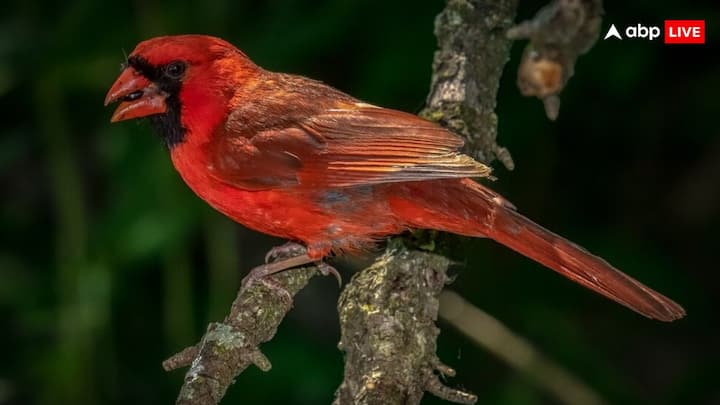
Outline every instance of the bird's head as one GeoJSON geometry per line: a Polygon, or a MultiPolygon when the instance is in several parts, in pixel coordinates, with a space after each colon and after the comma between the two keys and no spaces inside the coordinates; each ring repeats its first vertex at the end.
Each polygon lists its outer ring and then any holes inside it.
{"type": "Polygon", "coordinates": [[[229,111],[229,103],[237,87],[248,80],[259,68],[235,47],[222,39],[203,35],[179,35],[153,38],[142,42],[129,55],[120,75],[110,89],[105,99],[105,105],[116,102],[120,102],[110,121],[115,122],[149,116],[156,130],[163,138],[168,147],[172,147],[184,141],[190,130],[194,137],[208,136],[229,111]]]}

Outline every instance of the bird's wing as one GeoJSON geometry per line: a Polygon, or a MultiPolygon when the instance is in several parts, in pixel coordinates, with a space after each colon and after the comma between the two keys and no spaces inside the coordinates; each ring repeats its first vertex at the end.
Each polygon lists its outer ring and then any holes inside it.
{"type": "Polygon", "coordinates": [[[461,138],[437,125],[411,114],[353,102],[342,102],[311,114],[297,119],[288,118],[246,136],[247,128],[234,128],[232,115],[228,120],[224,136],[217,136],[211,147],[212,172],[223,181],[244,189],[256,189],[286,187],[345,187],[371,184],[414,181],[447,178],[482,177],[489,175],[491,168],[457,151],[464,144],[461,138]]]}

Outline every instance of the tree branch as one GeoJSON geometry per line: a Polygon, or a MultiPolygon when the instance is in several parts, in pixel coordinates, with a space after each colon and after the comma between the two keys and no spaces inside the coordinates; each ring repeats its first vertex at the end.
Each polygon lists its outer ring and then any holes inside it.
{"type": "Polygon", "coordinates": [[[574,66],[578,57],[589,50],[598,39],[603,11],[602,0],[553,0],[532,18],[517,25],[507,32],[508,39],[530,39],[524,51],[517,76],[517,85],[524,96],[535,96],[543,101],[546,115],[550,120],[555,120],[559,113],[560,102],[559,95],[574,72],[574,66]]]}
{"type": "Polygon", "coordinates": [[[239,374],[252,364],[264,371],[270,370],[271,366],[270,361],[259,351],[259,345],[271,339],[276,332],[278,326],[292,306],[292,299],[318,271],[315,267],[304,267],[270,276],[255,284],[241,290],[232,305],[230,313],[222,323],[211,323],[198,345],[187,348],[165,361],[162,366],[168,371],[191,365],[185,376],[184,382],[176,402],[183,405],[218,404],[228,388],[239,374]]]}
{"type": "Polygon", "coordinates": [[[496,158],[511,170],[515,167],[509,152],[496,143],[498,119],[495,110],[500,80],[504,66],[508,60],[511,43],[506,36],[506,31],[512,26],[517,6],[517,0],[448,0],[447,7],[436,17],[435,30],[439,48],[434,55],[433,74],[426,107],[419,115],[437,122],[466,139],[465,152],[488,164],[496,158]]]}
{"type": "MultiPolygon", "coordinates": [[[[345,378],[336,393],[335,404],[418,404],[426,391],[455,403],[472,404],[477,399],[474,395],[444,386],[437,375],[454,376],[454,371],[440,362],[436,355],[438,296],[446,281],[447,259],[439,255],[408,250],[395,241],[377,263],[357,274],[346,287],[338,304],[342,337],[339,347],[345,354],[345,378]]],[[[445,9],[437,18],[435,30],[439,46],[433,62],[433,74],[427,106],[420,114],[465,137],[467,152],[486,162],[496,158],[510,169],[514,166],[509,152],[496,144],[497,118],[494,111],[501,73],[509,55],[510,42],[504,33],[513,23],[517,0],[449,0],[445,9]]]]}
{"type": "Polygon", "coordinates": [[[531,379],[539,386],[565,404],[603,405],[607,403],[602,397],[564,368],[547,357],[530,343],[516,334],[498,320],[473,305],[454,292],[445,291],[440,294],[440,316],[459,331],[491,353],[531,379]]]}
{"type": "Polygon", "coordinates": [[[472,404],[477,400],[474,395],[446,387],[439,381],[437,373],[455,375],[453,370],[441,364],[436,355],[436,340],[439,330],[435,325],[438,312],[438,296],[447,280],[446,271],[450,261],[445,257],[423,252],[407,250],[398,239],[390,244],[384,255],[370,267],[356,274],[341,295],[338,305],[341,325],[341,340],[338,346],[345,354],[345,369],[343,382],[336,393],[335,404],[414,404],[419,402],[426,390],[444,399],[463,404],[472,404]]]}

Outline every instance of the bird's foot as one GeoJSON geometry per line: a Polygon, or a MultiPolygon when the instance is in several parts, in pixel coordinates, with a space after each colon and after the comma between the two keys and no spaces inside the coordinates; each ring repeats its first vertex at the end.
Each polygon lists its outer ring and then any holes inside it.
{"type": "Polygon", "coordinates": [[[242,279],[241,290],[244,290],[256,282],[261,281],[268,287],[275,289],[277,283],[268,283],[266,277],[279,272],[295,267],[311,263],[315,264],[322,275],[326,276],[333,275],[338,282],[338,286],[342,286],[342,278],[338,271],[330,265],[320,260],[315,260],[310,258],[307,253],[307,248],[300,244],[293,242],[288,242],[286,244],[272,248],[265,256],[265,264],[255,267],[242,279]]]}
{"type": "MultiPolygon", "coordinates": [[[[305,246],[295,242],[288,242],[282,245],[274,247],[266,254],[265,259],[266,264],[269,263],[276,262],[279,258],[288,257],[294,257],[307,254],[308,250],[305,246]]],[[[322,275],[327,276],[332,274],[337,280],[340,287],[342,286],[342,278],[338,271],[332,266],[322,261],[318,261],[315,263],[322,275]]]]}
{"type": "Polygon", "coordinates": [[[265,263],[276,262],[279,258],[288,257],[293,257],[302,255],[307,253],[307,248],[299,243],[293,242],[288,242],[282,245],[274,247],[268,251],[265,257],[265,263]]]}
{"type": "MultiPolygon", "coordinates": [[[[268,276],[292,268],[315,262],[306,254],[302,254],[297,256],[285,258],[258,266],[252,269],[243,279],[241,283],[241,291],[246,289],[258,281],[263,281],[268,276]]],[[[269,287],[273,287],[265,283],[269,287]]]]}

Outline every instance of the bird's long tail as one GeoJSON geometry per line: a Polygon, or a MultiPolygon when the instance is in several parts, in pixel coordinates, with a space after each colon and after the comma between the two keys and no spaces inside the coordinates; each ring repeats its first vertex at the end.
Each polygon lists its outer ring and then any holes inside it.
{"type": "Polygon", "coordinates": [[[518,213],[512,204],[496,193],[469,179],[457,181],[433,182],[433,187],[419,187],[419,184],[409,186],[412,199],[393,199],[394,211],[414,227],[437,229],[470,236],[488,237],[538,262],[568,278],[649,318],[670,322],[686,315],[684,309],[675,302],[620,271],[601,258],[570,241],[553,233],[518,213]]]}

